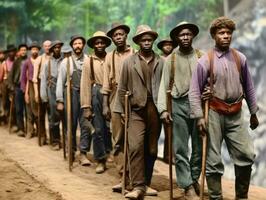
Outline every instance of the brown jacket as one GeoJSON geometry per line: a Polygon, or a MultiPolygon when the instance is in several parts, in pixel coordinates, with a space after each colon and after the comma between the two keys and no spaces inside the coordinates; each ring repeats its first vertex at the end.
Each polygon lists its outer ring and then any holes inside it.
{"type": "MultiPolygon", "coordinates": [[[[120,113],[124,113],[124,96],[127,90],[130,94],[130,104],[131,108],[135,108],[137,109],[145,107],[147,100],[147,90],[144,82],[144,78],[140,63],[140,59],[137,52],[124,61],[121,71],[120,78],[118,86],[117,95],[115,101],[114,108],[114,112],[120,113]]],[[[152,77],[152,94],[155,105],[157,104],[157,100],[159,87],[161,78],[164,61],[158,54],[155,54],[155,58],[152,77]]]]}

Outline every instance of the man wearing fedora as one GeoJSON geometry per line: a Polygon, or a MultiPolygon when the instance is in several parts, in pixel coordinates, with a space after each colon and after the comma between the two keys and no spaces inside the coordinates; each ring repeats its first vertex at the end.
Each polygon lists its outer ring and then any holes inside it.
{"type": "Polygon", "coordinates": [[[94,158],[97,162],[96,173],[103,173],[106,168],[106,162],[108,155],[112,149],[112,143],[111,139],[110,126],[108,121],[106,121],[103,115],[103,95],[101,91],[103,83],[103,77],[106,54],[107,54],[105,50],[107,47],[111,45],[111,39],[107,37],[105,33],[101,31],[96,31],[93,35],[87,42],[88,46],[95,51],[89,57],[85,59],[81,79],[81,90],[80,94],[81,102],[81,107],[83,110],[83,116],[89,120],[91,120],[96,132],[92,133],[93,145],[94,158]]]}
{"type": "Polygon", "coordinates": [[[172,40],[178,43],[178,48],[174,50],[172,54],[167,57],[164,67],[158,97],[158,109],[164,123],[170,123],[172,120],[173,126],[173,143],[175,158],[176,180],[179,187],[185,190],[185,199],[198,199],[197,194],[199,190],[198,180],[201,172],[201,143],[199,135],[197,131],[196,121],[189,116],[190,110],[188,95],[191,77],[199,58],[203,53],[193,48],[192,44],[193,40],[197,35],[199,31],[198,27],[194,24],[186,22],[181,22],[169,33],[172,40]],[[171,90],[172,102],[172,113],[170,114],[167,110],[167,90],[171,90]],[[189,157],[189,138],[191,138],[192,146],[192,153],[189,157]]]}
{"type": "Polygon", "coordinates": [[[56,40],[52,42],[52,43],[49,50],[51,54],[51,55],[48,60],[43,67],[43,70],[41,74],[40,95],[42,102],[49,105],[48,106],[48,117],[49,125],[50,141],[51,149],[56,151],[60,150],[60,117],[59,113],[56,108],[56,84],[58,80],[58,73],[60,65],[62,61],[61,50],[61,48],[63,44],[60,40],[56,40]]]}
{"type": "Polygon", "coordinates": [[[44,145],[47,143],[47,138],[45,126],[45,118],[46,110],[47,106],[41,101],[40,96],[40,89],[41,77],[41,73],[43,70],[45,63],[48,62],[48,61],[50,57],[50,52],[49,50],[51,45],[51,41],[49,40],[47,40],[43,42],[42,46],[43,52],[44,50],[43,54],[38,57],[36,62],[34,62],[33,78],[32,79],[34,90],[34,99],[37,104],[39,104],[40,112],[38,117],[40,118],[40,123],[38,129],[39,133],[40,131],[41,139],[41,144],[44,145]]]}
{"type": "Polygon", "coordinates": [[[247,200],[251,175],[252,167],[255,158],[255,154],[252,140],[248,132],[243,118],[242,107],[242,100],[245,98],[250,114],[250,127],[252,131],[257,128],[259,124],[256,114],[258,110],[254,86],[245,55],[235,49],[230,48],[233,33],[236,27],[234,21],[224,16],[213,20],[210,27],[210,33],[212,38],[215,42],[215,47],[200,59],[193,74],[189,93],[189,97],[192,117],[196,119],[199,130],[207,131],[208,141],[206,167],[206,177],[209,195],[209,199],[214,200],[223,200],[221,178],[224,171],[221,155],[221,149],[222,141],[225,141],[227,148],[234,165],[235,171],[235,200],[247,200]],[[203,116],[202,101],[202,96],[208,99],[209,103],[209,113],[208,122],[206,122],[203,116]],[[208,87],[207,91],[203,88],[208,87]]]}
{"type": "MultiPolygon", "coordinates": [[[[124,133],[123,124],[121,124],[121,118],[119,114],[113,112],[114,98],[116,94],[117,90],[117,85],[119,81],[120,77],[120,71],[124,60],[128,57],[134,53],[134,49],[130,47],[127,43],[127,36],[130,31],[129,26],[118,22],[112,23],[111,29],[107,32],[107,36],[111,38],[115,46],[115,49],[108,53],[106,57],[106,64],[104,68],[104,75],[102,92],[104,96],[103,97],[103,114],[106,119],[111,122],[111,129],[113,140],[113,153],[116,166],[120,175],[122,174],[123,160],[123,137],[124,133]]],[[[114,190],[117,187],[121,189],[121,185],[117,185],[119,186],[114,186],[114,190]]]]}
{"type": "MultiPolygon", "coordinates": [[[[84,65],[84,61],[87,56],[83,51],[85,44],[85,38],[79,35],[75,35],[71,37],[70,45],[73,51],[71,56],[69,60],[70,72],[69,76],[71,77],[71,92],[72,122],[72,138],[73,156],[73,161],[75,158],[75,153],[77,149],[76,136],[77,127],[79,122],[80,128],[80,147],[79,145],[80,154],[79,163],[83,166],[88,166],[92,164],[87,157],[87,153],[90,149],[91,137],[91,125],[89,121],[83,117],[83,111],[80,105],[80,83],[81,75],[84,65]]],[[[57,109],[61,112],[65,110],[65,116],[66,114],[66,82],[68,74],[67,73],[67,57],[62,62],[59,72],[56,93],[57,109]]]]}
{"type": "Polygon", "coordinates": [[[21,70],[23,65],[27,58],[27,54],[28,46],[25,44],[21,44],[18,46],[19,56],[14,62],[12,68],[8,74],[8,85],[11,95],[14,95],[15,108],[17,129],[17,130],[14,131],[18,133],[16,134],[23,137],[25,136],[24,121],[24,109],[25,103],[24,98],[24,94],[20,86],[21,81],[20,76],[21,78],[21,70]]]}
{"type": "Polygon", "coordinates": [[[161,56],[164,58],[165,58],[172,53],[173,49],[177,46],[177,44],[173,42],[173,40],[169,38],[166,38],[162,40],[157,44],[158,50],[159,48],[162,52],[161,56]]]}
{"type": "Polygon", "coordinates": [[[29,47],[30,52],[31,50],[31,54],[24,63],[22,67],[21,78],[21,88],[24,93],[24,97],[26,105],[27,125],[27,129],[26,138],[29,139],[35,135],[36,129],[34,129],[34,124],[35,124],[37,128],[37,105],[35,101],[34,100],[34,91],[32,79],[33,79],[33,73],[34,67],[33,67],[36,62],[41,48],[37,42],[32,42],[30,46],[29,47]]]}
{"type": "MultiPolygon", "coordinates": [[[[17,49],[14,44],[9,44],[4,52],[7,56],[7,58],[3,61],[2,66],[3,73],[1,78],[2,86],[1,90],[2,92],[2,106],[1,104],[2,116],[3,118],[7,119],[9,114],[10,101],[9,98],[9,92],[7,80],[8,80],[8,75],[11,70],[13,66],[14,60],[15,62],[15,57],[17,49]]],[[[12,132],[16,131],[18,130],[16,126],[15,117],[15,112],[12,112],[12,122],[11,122],[13,127],[12,128],[12,132]]]]}
{"type": "Polygon", "coordinates": [[[164,62],[162,58],[153,51],[153,44],[159,35],[147,25],[139,25],[133,40],[139,47],[139,51],[130,56],[125,60],[121,69],[120,79],[117,90],[117,95],[114,107],[114,112],[119,113],[122,117],[124,114],[124,100],[126,92],[129,91],[129,109],[130,111],[128,123],[128,138],[129,160],[129,170],[133,188],[133,190],[125,195],[126,198],[137,199],[141,197],[146,193],[157,195],[157,191],[150,188],[154,164],[157,157],[157,144],[161,129],[159,114],[156,107],[157,102],[157,98],[161,77],[164,62]]]}

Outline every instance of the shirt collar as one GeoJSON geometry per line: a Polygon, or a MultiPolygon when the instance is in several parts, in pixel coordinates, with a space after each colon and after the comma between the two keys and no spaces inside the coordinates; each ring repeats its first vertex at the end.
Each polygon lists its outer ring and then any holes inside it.
{"type": "Polygon", "coordinates": [[[131,49],[130,45],[127,45],[126,48],[122,53],[117,51],[117,49],[115,49],[115,53],[118,54],[123,54],[127,52],[131,51],[132,47],[131,49]]]}
{"type": "Polygon", "coordinates": [[[151,63],[155,58],[155,54],[153,50],[152,53],[153,51],[153,55],[151,59],[150,60],[146,60],[141,54],[140,56],[140,51],[138,51],[137,54],[141,60],[145,61],[147,64],[151,63]]]}
{"type": "Polygon", "coordinates": [[[214,49],[214,51],[215,53],[218,58],[220,58],[228,53],[229,53],[230,49],[230,47],[228,50],[224,51],[219,50],[216,46],[214,49]]]}

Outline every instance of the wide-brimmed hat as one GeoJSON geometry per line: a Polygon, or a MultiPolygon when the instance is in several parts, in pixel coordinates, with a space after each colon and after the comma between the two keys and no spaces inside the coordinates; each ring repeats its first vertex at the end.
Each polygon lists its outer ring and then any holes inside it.
{"type": "Polygon", "coordinates": [[[73,35],[72,37],[71,35],[70,42],[71,43],[69,43],[72,48],[72,45],[74,41],[74,40],[79,39],[81,39],[83,42],[84,45],[86,42],[86,40],[83,36],[79,35],[73,35]]]}
{"type": "Polygon", "coordinates": [[[114,22],[113,24],[112,22],[111,28],[107,33],[106,35],[111,38],[114,31],[118,29],[122,29],[126,31],[125,32],[128,34],[130,31],[130,27],[122,23],[118,22],[114,22]]]}
{"type": "Polygon", "coordinates": [[[68,45],[66,45],[66,44],[62,46],[61,51],[63,53],[71,53],[72,52],[72,48],[68,45]]]}
{"type": "Polygon", "coordinates": [[[144,34],[149,34],[153,36],[154,38],[154,40],[156,40],[158,36],[158,33],[154,31],[147,25],[139,25],[137,28],[136,34],[135,35],[132,39],[137,45],[139,37],[143,35],[144,34]]]}
{"type": "Polygon", "coordinates": [[[30,44],[29,49],[30,50],[34,47],[38,48],[40,51],[41,47],[36,41],[34,41],[30,44]]]}
{"type": "Polygon", "coordinates": [[[184,21],[180,22],[179,25],[178,23],[176,27],[171,30],[170,35],[171,38],[174,42],[176,39],[176,37],[179,32],[184,29],[188,29],[192,31],[194,37],[199,33],[199,29],[197,25],[184,21]]]}
{"type": "Polygon", "coordinates": [[[26,47],[28,51],[28,48],[27,44],[23,43],[19,45],[18,48],[19,49],[23,47],[26,47]]]}
{"type": "Polygon", "coordinates": [[[61,47],[62,47],[64,43],[59,40],[54,40],[56,41],[53,41],[49,49],[50,53],[56,45],[61,45],[61,47]]]}
{"type": "Polygon", "coordinates": [[[157,45],[158,49],[162,49],[163,45],[166,43],[171,43],[173,46],[173,48],[177,47],[179,45],[171,39],[169,38],[164,38],[166,39],[162,39],[157,45]]]}
{"type": "Polygon", "coordinates": [[[94,44],[94,41],[99,38],[103,39],[106,43],[106,47],[110,46],[111,44],[111,39],[107,36],[106,35],[103,31],[98,31],[94,33],[92,37],[87,40],[87,45],[91,48],[93,48],[94,44]]]}
{"type": "Polygon", "coordinates": [[[5,53],[8,53],[13,51],[17,51],[17,49],[15,45],[13,44],[8,44],[7,46],[7,50],[6,48],[5,53]]]}

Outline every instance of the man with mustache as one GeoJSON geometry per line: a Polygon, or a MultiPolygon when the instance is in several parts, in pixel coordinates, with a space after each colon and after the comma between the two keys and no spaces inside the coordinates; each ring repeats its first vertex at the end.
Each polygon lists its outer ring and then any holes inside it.
{"type": "Polygon", "coordinates": [[[37,128],[37,105],[35,101],[34,100],[34,91],[32,79],[33,79],[33,75],[34,65],[37,61],[37,59],[39,52],[41,48],[37,42],[32,42],[32,43],[29,47],[30,52],[31,50],[31,55],[22,66],[21,83],[21,89],[23,89],[26,106],[27,122],[27,129],[26,138],[29,139],[35,135],[36,130],[34,130],[34,124],[35,124],[37,128]]]}
{"type": "Polygon", "coordinates": [[[235,200],[248,199],[248,193],[251,175],[252,167],[255,158],[255,154],[252,140],[247,130],[243,120],[242,105],[242,99],[245,98],[250,112],[250,128],[253,130],[257,128],[259,124],[256,114],[258,110],[256,99],[254,86],[247,62],[247,58],[242,53],[235,49],[230,48],[233,33],[235,29],[235,23],[230,19],[226,17],[219,17],[212,22],[210,28],[210,33],[215,42],[215,47],[202,57],[198,62],[197,67],[193,74],[189,93],[189,97],[192,117],[196,119],[198,128],[203,135],[207,132],[208,142],[206,168],[206,177],[209,195],[209,199],[214,200],[223,200],[222,191],[221,178],[224,171],[221,155],[221,149],[222,141],[224,140],[235,167],[235,200]],[[209,101],[209,117],[206,122],[203,115],[202,103],[205,99],[209,101]]]}
{"type": "MultiPolygon", "coordinates": [[[[81,74],[83,69],[84,63],[85,58],[87,58],[83,51],[85,44],[85,38],[79,35],[75,35],[71,37],[70,45],[73,50],[72,54],[70,58],[70,74],[72,86],[71,89],[72,95],[71,93],[72,119],[72,137],[73,155],[68,155],[73,157],[73,161],[75,157],[75,153],[77,149],[76,138],[76,134],[78,122],[80,126],[80,144],[79,148],[80,152],[80,156],[79,163],[83,166],[88,166],[92,164],[87,157],[87,153],[90,149],[91,137],[90,123],[83,115],[83,111],[80,105],[80,84],[81,74]]],[[[57,109],[61,112],[66,111],[66,92],[67,68],[67,57],[62,62],[59,73],[56,91],[57,109]]]]}
{"type": "Polygon", "coordinates": [[[96,31],[93,35],[87,42],[88,46],[94,50],[94,53],[85,59],[81,79],[81,90],[80,94],[81,102],[81,107],[83,110],[83,114],[85,118],[92,121],[95,131],[92,135],[93,142],[93,146],[94,158],[97,162],[96,171],[97,174],[103,173],[106,168],[106,162],[108,155],[112,149],[111,137],[109,123],[110,122],[106,121],[102,113],[102,106],[103,96],[101,92],[103,81],[103,75],[106,56],[106,52],[105,50],[111,43],[111,38],[107,37],[105,33],[101,31],[96,31]]]}

